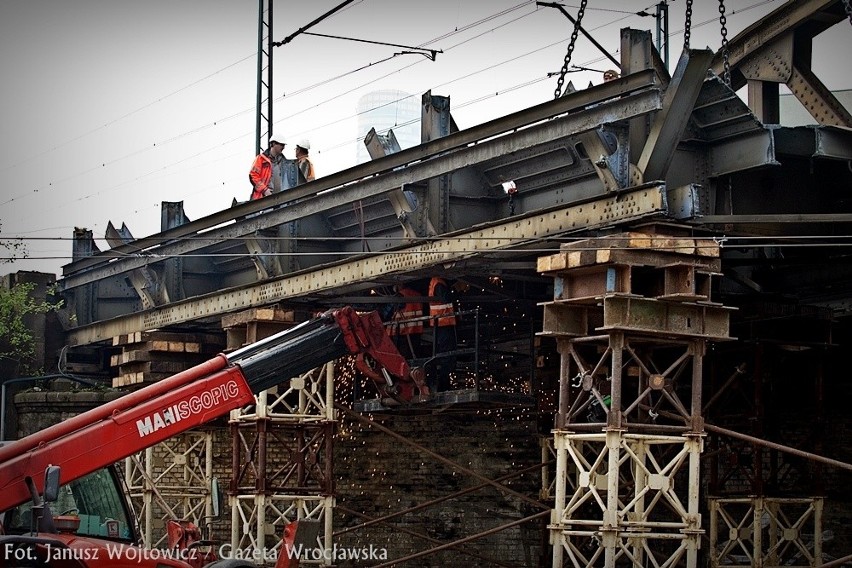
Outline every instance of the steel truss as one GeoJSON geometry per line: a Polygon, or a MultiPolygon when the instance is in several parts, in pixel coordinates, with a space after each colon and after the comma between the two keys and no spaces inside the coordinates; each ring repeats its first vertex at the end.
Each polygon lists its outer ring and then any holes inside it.
{"type": "Polygon", "coordinates": [[[710,567],[727,566],[735,568],[742,566],[818,566],[822,564],[822,518],[824,498],[790,498],[744,497],[740,498],[710,498],[710,567]]]}
{"type": "Polygon", "coordinates": [[[558,420],[563,424],[553,432],[557,461],[554,512],[550,527],[554,540],[553,566],[562,566],[566,555],[574,566],[613,566],[626,560],[635,565],[672,566],[696,566],[700,538],[703,533],[699,508],[699,473],[704,434],[700,428],[699,406],[682,402],[678,391],[684,390],[700,401],[704,339],[696,339],[679,346],[678,353],[664,371],[656,372],[660,361],[638,355],[637,342],[647,349],[669,346],[615,332],[607,343],[595,342],[602,355],[593,365],[588,365],[572,342],[562,345],[563,356],[579,369],[579,390],[558,420]],[[690,367],[689,383],[683,389],[676,381],[690,367]],[[597,381],[591,378],[606,365],[608,375],[597,381]],[[672,414],[681,418],[666,425],[660,417],[672,414]],[[637,377],[625,376],[639,370],[637,377]]]}
{"type": "MultiPolygon", "coordinates": [[[[277,388],[261,392],[256,397],[256,404],[232,412],[230,418],[233,448],[230,492],[232,549],[257,559],[265,565],[274,563],[281,550],[282,535],[285,527],[292,521],[314,522],[319,529],[315,547],[328,551],[332,546],[333,492],[332,457],[335,416],[333,404],[334,363],[332,362],[284,382],[277,388]]],[[[303,560],[303,564],[327,565],[330,559],[323,557],[319,560],[303,560]]]]}
{"type": "Polygon", "coordinates": [[[202,528],[212,517],[213,431],[190,431],[176,436],[125,459],[125,481],[141,530],[145,548],[167,548],[166,522],[170,519],[188,520],[202,528]]]}
{"type": "Polygon", "coordinates": [[[561,459],[557,462],[557,478],[567,475],[566,466],[574,470],[577,483],[571,498],[566,502],[565,495],[557,495],[556,524],[561,526],[558,542],[574,566],[596,566],[602,558],[607,564],[627,560],[636,565],[673,566],[678,564],[684,555],[695,556],[700,535],[700,517],[697,513],[697,492],[688,492],[685,505],[675,489],[676,478],[686,470],[691,478],[697,478],[698,458],[703,446],[701,437],[684,438],[680,436],[649,435],[612,432],[593,434],[569,434],[558,431],[555,435],[558,451],[568,455],[571,460],[561,459]],[[617,491],[615,508],[609,501],[613,490],[617,491]],[[659,553],[667,549],[667,557],[661,559],[659,553]],[[609,467],[614,460],[615,470],[609,467]],[[617,470],[617,476],[610,475],[617,470]]]}

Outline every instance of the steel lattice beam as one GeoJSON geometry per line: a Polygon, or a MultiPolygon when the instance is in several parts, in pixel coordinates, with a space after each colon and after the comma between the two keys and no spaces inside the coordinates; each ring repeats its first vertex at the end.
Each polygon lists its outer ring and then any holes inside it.
{"type": "Polygon", "coordinates": [[[491,252],[514,249],[553,237],[589,229],[616,225],[666,212],[665,187],[654,185],[590,202],[517,218],[477,230],[458,233],[433,242],[375,255],[361,257],[319,269],[177,302],[172,305],[136,313],[70,330],[66,339],[70,345],[88,344],[140,329],[151,329],[268,304],[284,299],[291,299],[373,280],[378,278],[474,257],[491,252]]]}
{"type": "MultiPolygon", "coordinates": [[[[322,178],[261,200],[251,201],[169,230],[90,257],[82,258],[64,267],[63,274],[67,276],[112,262],[121,270],[112,270],[97,277],[124,272],[137,267],[139,255],[150,255],[151,249],[161,246],[164,242],[176,240],[239,219],[296,201],[305,201],[329,190],[364,186],[364,182],[352,184],[353,180],[363,180],[406,166],[406,175],[399,175],[399,180],[383,174],[380,179],[385,181],[369,195],[380,194],[417,179],[425,179],[449,172],[461,166],[447,164],[455,154],[451,151],[465,148],[472,144],[479,146],[485,140],[543,121],[569,113],[568,123],[561,122],[563,136],[596,126],[604,121],[615,121],[630,117],[624,97],[633,93],[650,89],[658,100],[643,112],[659,109],[659,93],[653,71],[640,71],[615,81],[592,87],[482,124],[322,178]],[[443,164],[443,167],[418,171],[419,177],[412,178],[412,164],[426,164],[443,164]],[[596,118],[602,122],[589,126],[572,125],[570,121],[579,116],[584,117],[584,124],[596,118]],[[608,108],[612,116],[606,117],[599,114],[608,108]],[[584,111],[587,106],[596,104],[594,108],[584,111]],[[623,97],[615,102],[609,99],[623,97]],[[601,100],[610,102],[597,105],[601,100]]],[[[231,238],[248,234],[257,229],[276,225],[291,219],[280,219],[268,214],[258,218],[265,222],[244,223],[240,225],[243,230],[229,237],[215,233],[205,233],[212,238],[231,238]]],[[[342,203],[369,197],[367,193],[347,194],[342,203]]],[[[336,202],[313,212],[333,207],[340,204],[336,202]]],[[[143,264],[152,262],[150,257],[141,259],[143,264]]],[[[81,285],[86,282],[73,282],[69,286],[81,285]]],[[[331,195],[327,193],[322,196],[324,201],[331,195]]]]}

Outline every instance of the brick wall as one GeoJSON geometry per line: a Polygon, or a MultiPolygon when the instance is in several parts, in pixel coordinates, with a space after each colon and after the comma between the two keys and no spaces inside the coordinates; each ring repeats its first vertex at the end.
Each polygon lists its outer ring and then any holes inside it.
{"type": "Polygon", "coordinates": [[[53,385],[67,390],[52,390],[30,391],[20,393],[14,396],[14,403],[18,416],[16,437],[20,438],[39,431],[117,398],[123,393],[112,391],[83,391],[71,390],[62,380],[53,381],[53,385]]]}
{"type": "MultiPolygon", "coordinates": [[[[343,507],[374,517],[379,517],[483,483],[442,463],[376,429],[345,419],[335,446],[335,474],[337,481],[337,502],[335,530],[356,525],[364,521],[342,511],[343,507]]],[[[520,419],[506,413],[375,417],[395,432],[490,479],[496,478],[541,462],[535,419],[520,419]]],[[[490,486],[475,492],[391,520],[399,529],[379,524],[347,533],[335,540],[339,547],[387,547],[390,558],[397,558],[490,529],[533,514],[541,510],[490,486]],[[431,543],[400,530],[407,529],[439,541],[431,543]]],[[[542,523],[535,521],[508,529],[465,545],[462,549],[518,566],[537,566],[540,552],[542,523]]],[[[493,566],[488,560],[454,551],[449,551],[409,561],[405,566],[493,566]]],[[[540,478],[537,471],[506,483],[511,488],[533,498],[538,496],[540,478]]]]}

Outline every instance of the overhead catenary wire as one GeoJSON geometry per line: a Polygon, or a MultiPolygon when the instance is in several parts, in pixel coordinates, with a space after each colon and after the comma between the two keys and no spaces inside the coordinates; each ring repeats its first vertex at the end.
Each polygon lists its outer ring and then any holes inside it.
{"type": "MultiPolygon", "coordinates": [[[[123,187],[131,183],[134,183],[153,174],[186,162],[191,159],[208,152],[211,148],[206,149],[183,159],[172,162],[169,164],[151,171],[146,174],[137,177],[132,180],[117,184],[115,187],[123,187]]],[[[461,28],[456,28],[457,31],[449,32],[438,38],[444,38],[463,30],[470,28],[481,22],[490,21],[490,20],[533,3],[533,1],[531,0],[530,1],[521,3],[512,7],[472,23],[461,28]]],[[[76,178],[102,168],[108,164],[112,165],[119,160],[128,158],[139,153],[130,153],[125,156],[111,161],[109,163],[105,162],[99,166],[94,167],[87,170],[83,173],[77,175],[76,178]]],[[[189,135],[203,129],[212,127],[212,125],[205,126],[202,126],[180,135],[173,137],[167,141],[159,142],[161,146],[166,143],[176,140],[184,136],[189,135]]],[[[755,7],[771,2],[776,0],[764,0],[762,1],[751,5],[741,9],[730,12],[731,15],[748,10],[755,7]]],[[[634,14],[632,11],[626,15],[611,22],[606,23],[592,29],[596,30],[600,28],[622,20],[634,14]]],[[[319,106],[315,105],[313,106],[302,110],[285,118],[289,119],[292,118],[319,106]]],[[[229,143],[242,139],[244,137],[253,135],[248,131],[247,133],[234,137],[227,141],[229,143]]],[[[254,109],[247,109],[238,113],[225,118],[217,120],[214,124],[223,120],[237,116],[244,113],[250,112],[254,109]]],[[[85,199],[103,194],[105,192],[99,192],[76,199],[76,201],[81,201],[85,199]]],[[[467,103],[468,104],[472,104],[475,102],[492,98],[490,95],[485,95],[467,103]]],[[[695,25],[692,27],[698,27],[717,20],[713,19],[710,19],[695,25]]],[[[411,64],[402,68],[389,73],[383,77],[396,73],[409,68],[411,64]]],[[[475,39],[476,38],[472,38],[459,43],[452,47],[457,47],[475,39]]],[[[478,37],[503,26],[498,26],[475,37],[478,37]]],[[[63,178],[63,180],[57,181],[55,183],[61,183],[70,179],[71,178],[63,178]]],[[[534,53],[550,46],[545,46],[545,47],[529,53],[534,53]]],[[[346,144],[344,143],[331,147],[336,148],[346,144]]],[[[321,82],[314,85],[318,86],[327,83],[325,82],[321,82]]],[[[333,101],[336,97],[326,100],[326,102],[333,101]]],[[[435,40],[431,40],[421,45],[425,45],[435,40]]],[[[8,203],[16,198],[13,198],[3,203],[8,203]]],[[[219,144],[215,147],[219,147],[226,144],[219,144]]],[[[413,65],[422,62],[420,61],[412,64],[413,65]]],[[[526,83],[529,84],[533,84],[533,81],[526,83]]],[[[154,149],[155,144],[150,149],[154,149]]],[[[183,88],[189,88],[189,85],[183,88]]],[[[594,60],[599,62],[600,59],[594,60]]],[[[562,40],[559,42],[554,42],[559,44],[562,40]]],[[[526,17],[528,14],[521,17],[526,17]]],[[[379,79],[374,79],[372,82],[379,79]]],[[[507,91],[505,88],[503,92],[507,91]]]]}
{"type": "MultiPolygon", "coordinates": [[[[150,151],[158,147],[162,148],[166,144],[173,142],[191,134],[199,132],[231,119],[255,111],[252,107],[196,128],[161,142],[156,142],[144,148],[132,151],[122,156],[101,163],[85,170],[54,181],[31,192],[20,194],[0,203],[2,205],[10,203],[18,199],[30,196],[34,193],[51,188],[59,184],[79,178],[108,166],[116,164],[131,157],[137,157],[140,153],[150,151]]],[[[289,96],[291,98],[296,94],[300,94],[317,87],[321,86],[350,75],[396,57],[398,53],[379,61],[366,64],[348,72],[340,74],[327,80],[321,81],[295,92],[291,92],[289,96]]],[[[356,89],[344,92],[285,117],[282,121],[287,120],[339,98],[356,89]]],[[[395,70],[379,78],[358,86],[360,88],[412,66],[408,65],[400,69],[395,70]]],[[[509,9],[501,11],[500,15],[508,13],[526,5],[530,4],[531,0],[517,5],[509,9]]],[[[471,24],[476,26],[481,22],[490,21],[495,16],[489,16],[471,24]]],[[[230,140],[235,141],[254,134],[246,133],[230,140]]],[[[278,103],[286,97],[282,95],[273,101],[278,103]]],[[[168,167],[181,163],[186,160],[171,163],[168,167]]],[[[461,31],[446,34],[440,37],[447,37],[461,31]]],[[[432,43],[436,40],[430,40],[421,45],[432,43]]],[[[463,30],[470,29],[471,26],[465,26],[463,30]]],[[[194,157],[205,152],[201,152],[190,157],[194,157]]]]}
{"type": "MultiPolygon", "coordinates": [[[[698,244],[679,245],[666,245],[665,250],[676,251],[714,250],[727,248],[744,251],[772,248],[777,249],[852,248],[852,236],[838,237],[828,237],[820,235],[805,235],[803,236],[743,237],[723,236],[687,237],[698,244]],[[788,241],[814,241],[820,242],[783,242],[788,241]],[[832,239],[846,242],[831,242],[832,239]]],[[[475,246],[455,248],[451,251],[395,249],[365,253],[361,251],[297,251],[264,253],[264,256],[275,257],[324,256],[340,258],[371,256],[441,255],[478,254],[488,257],[496,257],[506,254],[515,256],[518,251],[507,247],[485,250],[474,245],[478,241],[488,241],[487,237],[461,237],[454,237],[454,241],[467,242],[475,246]]],[[[520,244],[551,243],[549,247],[539,248],[525,247],[523,253],[528,254],[553,254],[557,245],[572,243],[571,251],[592,251],[609,250],[605,245],[577,245],[590,238],[586,236],[578,237],[558,237],[542,237],[537,239],[501,237],[502,241],[516,242],[520,244]]],[[[122,257],[133,258],[144,257],[156,261],[178,258],[249,258],[255,256],[248,252],[207,252],[172,254],[158,254],[154,248],[130,253],[119,253],[122,257]]],[[[317,240],[309,237],[271,237],[267,240],[306,242],[317,240]]],[[[31,257],[22,260],[67,260],[71,255],[58,255],[31,257]]],[[[417,239],[411,246],[442,241],[441,237],[417,239]]],[[[328,236],[321,240],[351,242],[353,238],[328,236]]],[[[53,238],[38,237],[21,240],[45,240],[66,241],[71,239],[60,237],[53,238]]],[[[655,240],[670,241],[670,237],[652,235],[647,237],[651,241],[655,240]]],[[[368,240],[380,242],[388,241],[386,237],[364,237],[368,240]]],[[[631,250],[658,250],[653,246],[635,247],[631,250]]],[[[212,240],[208,237],[198,236],[183,239],[212,240]]],[[[232,242],[239,242],[252,237],[228,239],[232,242]]],[[[0,257],[0,261],[16,257],[0,257]]]]}
{"type": "MultiPolygon", "coordinates": [[[[141,152],[152,150],[157,147],[157,143],[154,144],[144,149],[130,152],[125,155],[115,159],[108,161],[84,171],[53,182],[49,186],[69,181],[83,176],[98,170],[109,165],[113,165],[121,161],[131,157],[136,156],[141,152]]],[[[190,131],[159,143],[161,147],[166,144],[177,140],[185,136],[213,126],[224,121],[253,111],[255,109],[246,109],[224,118],[215,121],[210,125],[199,127],[190,131]]],[[[374,62],[324,81],[319,82],[295,93],[291,93],[290,98],[295,94],[302,93],[314,88],[344,77],[390,59],[396,56],[395,55],[377,62],[374,62]]],[[[506,10],[501,11],[496,15],[489,16],[462,28],[462,30],[470,29],[474,25],[478,25],[479,23],[489,21],[498,15],[503,15],[531,3],[531,1],[524,2],[506,10]]],[[[351,89],[343,93],[339,93],[335,96],[284,118],[286,120],[335,100],[357,89],[351,89]]],[[[187,160],[179,160],[155,171],[158,171],[182,163],[187,160]]],[[[27,196],[31,194],[23,194],[0,203],[0,205],[9,203],[20,197],[27,196]]],[[[247,133],[231,139],[229,143],[251,135],[251,133],[247,133]]],[[[103,194],[100,192],[95,194],[84,196],[75,201],[81,201],[87,198],[103,194]]],[[[454,48],[485,34],[480,35],[455,45],[454,48]]],[[[400,70],[395,70],[379,78],[380,79],[399,72],[400,70]]],[[[207,152],[211,149],[210,148],[189,157],[189,159],[207,152]]],[[[356,88],[361,88],[379,79],[374,79],[369,82],[361,85],[356,88]]],[[[448,37],[459,31],[451,32],[440,37],[448,37]]],[[[115,189],[127,184],[119,184],[111,189],[115,189]]],[[[281,96],[275,100],[278,101],[283,100],[285,96],[281,96]]],[[[134,180],[136,181],[154,172],[149,173],[134,180]]],[[[430,40],[422,45],[434,42],[436,40],[430,40]]],[[[403,67],[402,70],[406,69],[414,64],[403,67]]],[[[492,28],[489,32],[493,31],[498,28],[492,28]]]]}
{"type": "MultiPolygon", "coordinates": [[[[75,137],[50,147],[47,151],[52,152],[63,148],[75,142],[77,142],[93,134],[120,122],[170,98],[202,83],[218,75],[239,64],[252,59],[256,57],[255,52],[216,71],[189,83],[133,110],[108,121],[101,125],[75,137]]],[[[20,161],[0,168],[0,174],[15,167],[40,159],[41,155],[32,155],[20,161]]]]}

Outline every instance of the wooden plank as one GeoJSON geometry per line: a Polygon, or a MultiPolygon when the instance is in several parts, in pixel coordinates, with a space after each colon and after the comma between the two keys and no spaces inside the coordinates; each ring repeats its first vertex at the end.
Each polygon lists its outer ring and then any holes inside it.
{"type": "Polygon", "coordinates": [[[678,254],[719,257],[721,248],[713,241],[706,239],[697,239],[689,237],[671,236],[660,234],[637,232],[626,232],[618,234],[592,238],[565,244],[560,248],[564,251],[577,250],[623,249],[644,249],[652,251],[669,252],[678,254]]]}
{"type": "Polygon", "coordinates": [[[296,320],[293,310],[285,310],[278,307],[263,307],[261,308],[253,308],[232,314],[227,314],[222,317],[222,327],[225,329],[238,326],[246,325],[252,322],[271,322],[292,323],[296,320]]]}
{"type": "Polygon", "coordinates": [[[158,340],[156,341],[151,341],[141,344],[146,346],[148,351],[156,352],[175,353],[181,353],[185,352],[196,353],[201,353],[201,344],[197,342],[167,341],[163,340],[158,340]]]}
{"type": "Polygon", "coordinates": [[[119,370],[120,375],[136,373],[163,373],[169,376],[180,372],[192,367],[192,363],[180,361],[138,361],[120,365],[119,370]]]}
{"type": "Polygon", "coordinates": [[[215,345],[220,346],[224,345],[224,338],[221,334],[198,332],[187,333],[181,332],[147,331],[139,331],[113,337],[112,344],[115,346],[124,346],[157,341],[174,342],[186,342],[215,345]]]}
{"type": "Polygon", "coordinates": [[[190,365],[194,365],[204,361],[207,357],[198,353],[190,352],[163,352],[145,349],[126,351],[125,352],[111,356],[110,363],[113,367],[129,363],[145,361],[154,361],[183,362],[190,365]]]}

